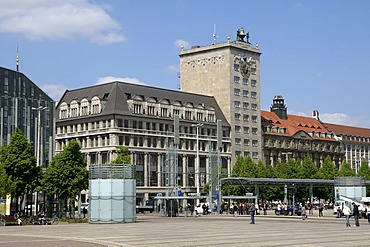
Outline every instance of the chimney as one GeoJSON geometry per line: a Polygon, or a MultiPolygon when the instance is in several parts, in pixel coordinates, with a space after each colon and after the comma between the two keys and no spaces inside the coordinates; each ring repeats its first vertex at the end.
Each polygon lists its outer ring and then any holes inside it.
{"type": "Polygon", "coordinates": [[[319,114],[318,110],[313,110],[312,114],[313,118],[317,119],[315,120],[320,120],[319,115],[319,114]]]}

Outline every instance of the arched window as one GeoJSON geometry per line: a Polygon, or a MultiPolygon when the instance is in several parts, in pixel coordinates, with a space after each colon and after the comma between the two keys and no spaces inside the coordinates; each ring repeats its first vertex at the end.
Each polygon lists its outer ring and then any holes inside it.
{"type": "Polygon", "coordinates": [[[68,118],[68,104],[66,102],[62,102],[64,103],[61,103],[60,108],[59,118],[62,119],[68,118]]]}
{"type": "Polygon", "coordinates": [[[91,114],[90,113],[89,108],[90,104],[88,100],[88,99],[85,98],[81,100],[81,111],[80,109],[81,114],[79,115],[83,116],[91,114]]]}
{"type": "Polygon", "coordinates": [[[78,117],[79,115],[79,103],[75,100],[73,100],[70,105],[71,118],[72,117],[78,117]]]}
{"type": "Polygon", "coordinates": [[[96,114],[100,113],[101,109],[100,99],[96,96],[95,95],[92,99],[91,108],[91,112],[92,114],[96,114]]]}

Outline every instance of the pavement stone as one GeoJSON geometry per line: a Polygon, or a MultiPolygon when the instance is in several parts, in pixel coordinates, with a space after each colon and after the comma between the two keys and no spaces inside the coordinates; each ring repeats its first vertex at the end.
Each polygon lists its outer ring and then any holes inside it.
{"type": "Polygon", "coordinates": [[[26,246],[74,246],[78,247],[93,246],[108,246],[112,247],[123,246],[133,246],[137,247],[146,246],[169,246],[173,247],[192,246],[255,246],[259,247],[276,246],[293,246],[298,247],[311,246],[315,247],[336,246],[370,246],[370,224],[364,219],[360,220],[361,227],[346,227],[344,218],[338,219],[328,212],[324,212],[325,217],[310,216],[304,221],[298,216],[291,216],[259,215],[255,216],[256,225],[249,224],[250,215],[234,217],[230,215],[215,215],[191,217],[179,217],[169,218],[158,216],[154,214],[137,214],[137,223],[113,224],[93,224],[83,223],[63,224],[44,226],[12,226],[0,227],[0,246],[4,247],[11,246],[21,247],[26,246]]]}

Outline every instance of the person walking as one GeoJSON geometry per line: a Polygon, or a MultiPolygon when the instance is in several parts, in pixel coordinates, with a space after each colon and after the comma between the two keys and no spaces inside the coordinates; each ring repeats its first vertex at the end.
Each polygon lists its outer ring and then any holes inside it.
{"type": "Polygon", "coordinates": [[[252,202],[250,208],[250,224],[255,224],[255,216],[256,208],[255,203],[252,202]]]}
{"type": "Polygon", "coordinates": [[[359,210],[357,205],[353,202],[352,201],[353,210],[353,214],[355,223],[355,227],[359,227],[360,226],[359,223],[359,210]]]}
{"type": "Polygon", "coordinates": [[[301,210],[302,221],[303,220],[307,219],[306,218],[306,208],[304,204],[303,203],[301,210]]]}
{"type": "Polygon", "coordinates": [[[346,226],[349,227],[351,226],[349,220],[349,216],[350,218],[351,211],[348,206],[344,205],[342,211],[346,219],[346,226]]]}
{"type": "Polygon", "coordinates": [[[370,203],[367,207],[367,215],[368,223],[370,223],[370,203]]]}
{"type": "Polygon", "coordinates": [[[339,207],[338,206],[336,218],[340,218],[341,216],[341,208],[339,207]]]}

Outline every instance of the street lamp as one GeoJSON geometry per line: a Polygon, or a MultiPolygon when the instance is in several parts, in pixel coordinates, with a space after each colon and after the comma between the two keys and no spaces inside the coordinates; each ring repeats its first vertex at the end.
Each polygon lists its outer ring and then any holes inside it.
{"type": "MultiPolygon", "coordinates": [[[[38,112],[37,127],[37,131],[36,150],[36,162],[37,167],[40,166],[41,156],[41,147],[40,149],[41,143],[41,111],[45,110],[48,108],[46,107],[40,106],[38,107],[32,107],[32,110],[37,110],[38,112]]],[[[35,203],[36,213],[38,213],[38,192],[36,192],[35,197],[35,203]]],[[[44,208],[45,206],[45,194],[44,195],[44,208]]],[[[42,192],[44,193],[46,192],[42,192]]]]}
{"type": "Polygon", "coordinates": [[[200,169],[199,152],[199,127],[203,126],[203,124],[199,123],[197,124],[193,124],[190,126],[195,127],[196,127],[196,156],[195,173],[195,182],[197,197],[196,201],[196,205],[199,205],[200,187],[200,169]]]}

